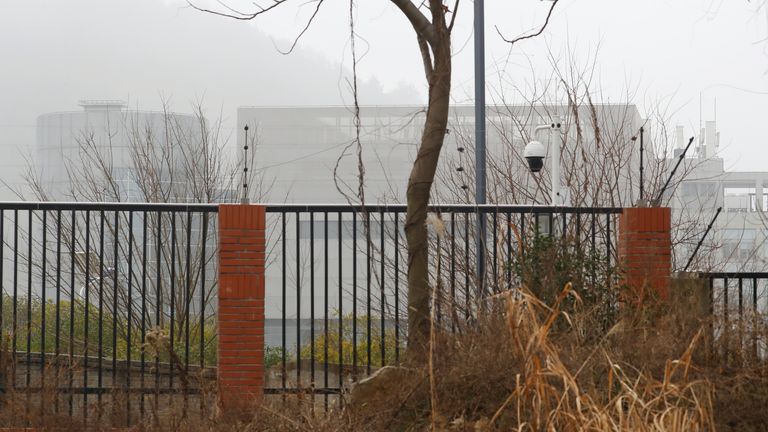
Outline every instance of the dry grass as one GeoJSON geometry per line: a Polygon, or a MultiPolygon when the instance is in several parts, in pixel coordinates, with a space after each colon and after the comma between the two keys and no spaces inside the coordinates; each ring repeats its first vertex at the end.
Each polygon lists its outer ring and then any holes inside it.
{"type": "MultiPolygon", "coordinates": [[[[430,363],[419,367],[405,365],[378,384],[382,390],[364,400],[351,400],[349,394],[328,412],[318,408],[310,397],[274,398],[243,412],[181,415],[181,404],[172,404],[149,416],[135,430],[294,431],[425,430],[448,431],[630,431],[666,432],[687,431],[756,431],[768,428],[768,414],[763,413],[768,397],[768,375],[762,362],[748,361],[747,354],[731,354],[727,363],[706,353],[720,351],[705,336],[709,327],[683,325],[679,313],[665,306],[649,306],[639,310],[624,307],[616,324],[596,338],[589,327],[594,326],[589,309],[569,307],[568,313],[562,310],[563,304],[580,305],[579,297],[569,283],[549,306],[523,289],[507,292],[490,299],[485,317],[456,336],[433,330],[430,363]]],[[[43,418],[25,415],[24,394],[4,394],[0,422],[4,426],[23,420],[43,428],[78,430],[83,426],[74,421],[47,413],[43,418]]]]}
{"type": "MultiPolygon", "coordinates": [[[[391,391],[365,406],[348,412],[350,430],[362,423],[379,430],[421,430],[428,428],[435,430],[603,431],[681,431],[714,430],[712,387],[706,380],[694,379],[690,374],[695,341],[684,349],[677,358],[667,361],[662,376],[657,379],[652,373],[623,364],[615,358],[609,337],[591,346],[574,347],[574,339],[551,334],[557,320],[569,320],[558,308],[563,299],[572,294],[569,284],[551,307],[524,292],[508,293],[496,298],[498,303],[486,319],[470,332],[458,337],[445,337],[437,343],[434,376],[437,396],[430,396],[419,388],[421,380],[408,377],[401,383],[392,383],[391,391]],[[438,412],[434,412],[428,402],[432,398],[440,401],[438,412]],[[382,407],[396,407],[392,411],[382,407]]],[[[427,370],[419,375],[429,375],[427,370]]]]}

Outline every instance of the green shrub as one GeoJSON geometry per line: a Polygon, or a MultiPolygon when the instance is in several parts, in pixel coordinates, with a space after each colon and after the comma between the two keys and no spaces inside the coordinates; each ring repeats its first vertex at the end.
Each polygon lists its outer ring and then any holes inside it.
{"type": "Polygon", "coordinates": [[[600,330],[605,330],[615,322],[619,296],[617,280],[618,269],[608,263],[604,246],[594,247],[587,241],[576,242],[572,238],[557,236],[537,235],[522,254],[515,256],[510,264],[513,272],[528,288],[535,296],[547,304],[553,304],[567,283],[571,283],[576,295],[563,299],[561,306],[565,312],[588,311],[600,330]]]}
{"type": "MultiPolygon", "coordinates": [[[[105,305],[99,313],[98,305],[91,304],[86,307],[85,302],[62,300],[57,304],[52,300],[48,300],[43,307],[42,299],[34,298],[29,303],[26,297],[16,297],[16,313],[14,326],[14,300],[12,295],[2,295],[2,305],[0,319],[0,328],[5,335],[9,335],[12,348],[14,339],[17,352],[39,352],[67,354],[95,356],[100,354],[104,358],[126,359],[130,349],[131,360],[140,359],[142,351],[146,348],[145,341],[141,339],[140,321],[140,311],[134,311],[131,333],[130,348],[128,344],[128,321],[125,316],[114,316],[105,305]],[[43,334],[43,313],[45,317],[45,328],[43,334]]],[[[215,338],[217,331],[214,318],[209,318],[205,320],[203,340],[203,357],[206,365],[216,365],[216,349],[215,338]]],[[[194,365],[199,364],[201,354],[199,326],[195,324],[196,318],[191,316],[189,342],[189,364],[194,365]]],[[[162,328],[151,325],[148,318],[145,324],[145,334],[162,334],[166,347],[159,350],[160,361],[168,361],[170,357],[167,347],[167,339],[170,334],[170,324],[166,323],[162,328]]],[[[174,349],[178,358],[184,362],[186,356],[184,345],[186,340],[185,323],[181,320],[176,320],[174,349]]]]}
{"type": "MultiPolygon", "coordinates": [[[[282,347],[266,346],[264,352],[264,362],[265,368],[271,368],[280,365],[282,361],[284,350],[282,347]]],[[[286,359],[288,360],[288,355],[286,355],[286,359]]]]}
{"type": "MultiPolygon", "coordinates": [[[[302,359],[312,358],[312,350],[314,344],[314,361],[319,362],[325,362],[326,350],[329,364],[337,364],[352,365],[356,357],[357,365],[365,365],[369,364],[368,323],[368,315],[357,315],[357,337],[355,342],[354,337],[353,326],[354,320],[351,313],[343,316],[341,338],[337,328],[329,328],[328,336],[323,332],[315,337],[314,341],[304,344],[300,349],[302,359]]],[[[379,317],[371,316],[370,350],[370,366],[378,367],[396,362],[396,346],[395,329],[385,327],[384,338],[382,339],[379,317]],[[382,346],[385,350],[382,358],[382,346]]]]}

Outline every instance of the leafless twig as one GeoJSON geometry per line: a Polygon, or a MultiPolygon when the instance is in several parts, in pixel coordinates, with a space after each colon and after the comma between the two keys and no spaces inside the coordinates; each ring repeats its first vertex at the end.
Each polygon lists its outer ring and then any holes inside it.
{"type": "Polygon", "coordinates": [[[502,39],[503,40],[511,45],[522,40],[533,38],[541,35],[548,25],[551,16],[555,7],[559,0],[553,0],[547,15],[544,23],[539,30],[535,33],[518,37],[510,40],[504,37],[500,30],[498,26],[494,26],[497,32],[502,39]]]}

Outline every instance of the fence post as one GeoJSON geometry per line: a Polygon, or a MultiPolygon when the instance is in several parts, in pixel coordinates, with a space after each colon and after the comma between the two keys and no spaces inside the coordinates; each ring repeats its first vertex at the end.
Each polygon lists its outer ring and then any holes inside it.
{"type": "Polygon", "coordinates": [[[219,205],[218,222],[219,245],[218,334],[218,385],[220,406],[227,408],[242,407],[248,404],[258,403],[263,397],[264,377],[264,307],[265,285],[265,210],[263,206],[249,205],[219,205]]]}
{"type": "Polygon", "coordinates": [[[634,290],[635,299],[640,301],[649,294],[653,294],[666,301],[669,297],[669,286],[671,274],[671,208],[643,207],[641,208],[625,208],[620,216],[619,225],[619,259],[624,271],[624,280],[627,285],[634,290]]]}

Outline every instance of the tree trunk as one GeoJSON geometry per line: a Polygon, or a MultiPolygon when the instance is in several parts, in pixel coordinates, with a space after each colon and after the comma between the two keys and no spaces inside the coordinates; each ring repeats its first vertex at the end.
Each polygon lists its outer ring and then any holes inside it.
{"type": "Polygon", "coordinates": [[[430,194],[447,128],[449,109],[451,82],[451,64],[450,33],[442,21],[434,25],[436,33],[436,42],[430,44],[434,58],[433,69],[427,72],[429,85],[429,101],[421,144],[410,174],[407,190],[407,208],[405,228],[408,252],[408,355],[411,360],[422,361],[425,357],[430,327],[430,287],[428,275],[428,232],[426,224],[427,209],[430,199],[430,194]]]}

